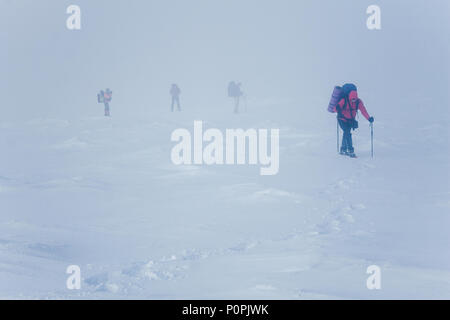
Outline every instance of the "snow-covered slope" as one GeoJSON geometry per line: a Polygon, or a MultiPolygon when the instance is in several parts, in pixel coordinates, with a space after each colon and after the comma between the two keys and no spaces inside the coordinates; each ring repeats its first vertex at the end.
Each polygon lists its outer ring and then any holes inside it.
{"type": "MultiPolygon", "coordinates": [[[[324,110],[326,101],[311,107],[318,115],[314,117],[302,118],[296,105],[262,104],[249,100],[247,113],[231,115],[231,109],[215,110],[188,108],[181,113],[160,113],[133,114],[113,105],[112,118],[82,116],[75,119],[37,119],[30,121],[0,123],[0,150],[7,150],[0,159],[0,298],[143,298],[147,299],[248,298],[302,299],[319,298],[450,298],[449,217],[450,202],[448,116],[416,121],[400,117],[394,122],[378,116],[375,123],[375,159],[370,159],[370,132],[366,119],[360,119],[360,128],[354,136],[358,160],[336,155],[335,118],[324,110]],[[192,130],[193,120],[203,120],[208,128],[280,128],[280,172],[274,176],[260,176],[258,166],[175,166],[170,162],[171,132],[179,127],[192,130]],[[82,277],[82,290],[67,290],[65,269],[70,265],[80,265],[82,277]],[[382,290],[368,290],[366,268],[378,264],[382,273],[382,290]]],[[[422,102],[414,112],[424,112],[427,102],[422,102]]]]}

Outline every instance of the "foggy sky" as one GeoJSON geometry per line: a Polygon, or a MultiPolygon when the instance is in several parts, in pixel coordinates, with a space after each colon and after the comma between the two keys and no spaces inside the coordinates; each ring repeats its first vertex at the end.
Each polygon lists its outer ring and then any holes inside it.
{"type": "Polygon", "coordinates": [[[284,99],[298,101],[298,107],[308,110],[317,99],[328,100],[333,86],[345,82],[355,82],[367,102],[379,105],[401,101],[406,97],[431,95],[434,99],[431,108],[448,107],[450,6],[448,1],[370,1],[226,0],[168,0],[96,1],[80,0],[63,1],[47,0],[0,0],[0,90],[1,120],[38,117],[66,117],[98,114],[96,96],[97,90],[108,87],[114,91],[113,104],[131,111],[168,110],[170,83],[177,82],[181,88],[183,102],[191,108],[221,108],[226,98],[226,87],[229,80],[241,80],[247,95],[257,101],[284,99]],[[82,31],[71,31],[66,28],[66,8],[71,4],[80,5],[82,12],[82,31]],[[374,3],[381,7],[382,30],[372,32],[366,28],[366,7],[374,3]]]}

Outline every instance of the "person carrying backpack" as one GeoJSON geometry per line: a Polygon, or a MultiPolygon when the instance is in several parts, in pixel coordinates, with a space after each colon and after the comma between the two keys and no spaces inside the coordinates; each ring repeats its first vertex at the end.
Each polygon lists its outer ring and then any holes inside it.
{"type": "Polygon", "coordinates": [[[356,157],[353,146],[351,130],[354,130],[358,128],[358,123],[355,118],[359,110],[370,123],[374,123],[374,118],[369,115],[361,99],[358,98],[357,87],[353,84],[346,84],[342,87],[335,87],[328,109],[329,112],[337,113],[337,118],[339,125],[343,132],[342,142],[340,150],[340,155],[347,155],[353,158],[356,157]]]}
{"type": "Polygon", "coordinates": [[[108,87],[104,92],[102,89],[98,95],[97,93],[98,103],[103,103],[105,108],[104,111],[104,115],[106,116],[110,116],[110,112],[109,103],[111,102],[112,98],[112,92],[108,87]]]}
{"type": "Polygon", "coordinates": [[[228,86],[228,96],[233,98],[234,100],[234,113],[238,113],[239,111],[239,107],[240,97],[243,96],[243,93],[241,89],[241,83],[237,83],[233,81],[231,81],[228,86]]]}
{"type": "Polygon", "coordinates": [[[179,96],[181,92],[180,88],[176,85],[178,84],[172,84],[170,91],[170,94],[172,98],[171,109],[172,113],[174,110],[174,104],[177,103],[178,112],[179,111],[181,111],[179,99],[179,96]]]}

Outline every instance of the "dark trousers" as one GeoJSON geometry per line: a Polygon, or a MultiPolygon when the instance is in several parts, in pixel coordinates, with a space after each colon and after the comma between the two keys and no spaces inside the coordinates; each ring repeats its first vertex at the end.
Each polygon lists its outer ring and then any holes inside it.
{"type": "Polygon", "coordinates": [[[104,102],[105,110],[105,116],[110,116],[110,111],[109,104],[108,102],[104,102]]]}
{"type": "Polygon", "coordinates": [[[174,106],[176,102],[178,110],[179,111],[181,111],[180,105],[179,98],[178,96],[172,96],[171,111],[173,112],[174,110],[174,106]]]}
{"type": "Polygon", "coordinates": [[[353,145],[352,143],[351,126],[350,122],[339,119],[338,121],[340,126],[343,131],[342,143],[341,147],[341,151],[346,152],[353,153],[354,151],[353,145]]]}

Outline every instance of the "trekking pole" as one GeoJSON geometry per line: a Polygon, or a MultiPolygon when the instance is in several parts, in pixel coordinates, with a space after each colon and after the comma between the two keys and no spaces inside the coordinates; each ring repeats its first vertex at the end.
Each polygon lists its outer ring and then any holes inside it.
{"type": "Polygon", "coordinates": [[[338,118],[336,124],[337,122],[337,153],[339,153],[339,127],[338,118]]]}
{"type": "Polygon", "coordinates": [[[373,160],[373,123],[370,123],[371,131],[371,157],[373,160]]]}

